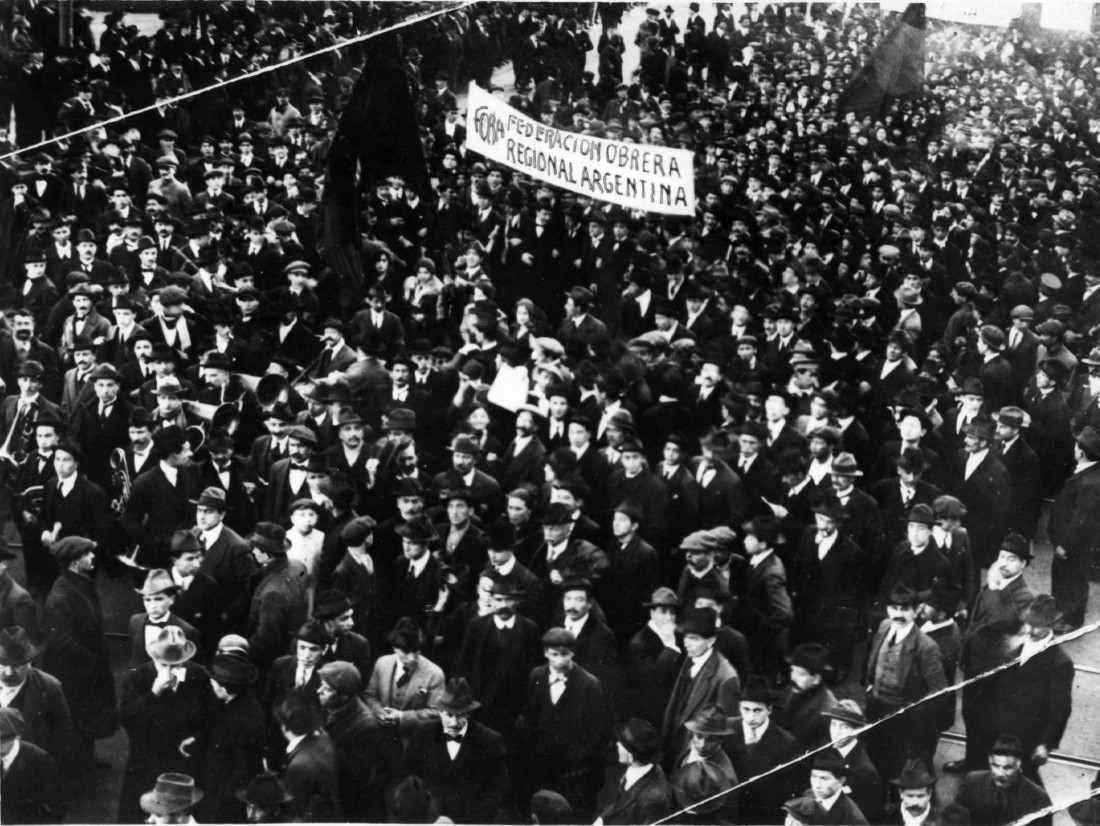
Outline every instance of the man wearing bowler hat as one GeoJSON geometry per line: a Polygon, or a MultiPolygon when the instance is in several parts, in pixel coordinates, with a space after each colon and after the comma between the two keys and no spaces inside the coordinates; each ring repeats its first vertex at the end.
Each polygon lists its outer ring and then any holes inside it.
{"type": "Polygon", "coordinates": [[[964,429],[964,448],[957,453],[948,482],[947,491],[961,500],[968,510],[963,523],[969,533],[976,566],[982,569],[988,568],[996,557],[997,544],[1007,531],[1010,501],[1010,487],[1008,473],[998,457],[991,449],[995,435],[995,423],[989,418],[974,418],[964,429]]]}
{"type": "MultiPolygon", "coordinates": [[[[1051,806],[1050,797],[1044,789],[1023,776],[1023,763],[1026,757],[1018,737],[1008,734],[999,734],[987,753],[987,770],[973,771],[964,778],[953,800],[954,805],[962,808],[967,818],[964,822],[991,826],[1005,826],[1051,806]]],[[[1028,822],[1044,826],[1050,826],[1053,817],[1049,814],[1028,822]]]]}
{"type": "Polygon", "coordinates": [[[58,768],[52,755],[26,737],[26,723],[22,711],[11,707],[0,707],[0,817],[6,823],[61,823],[66,813],[65,794],[59,780],[58,768]]]}
{"type": "Polygon", "coordinates": [[[889,826],[936,826],[946,821],[941,807],[933,802],[937,777],[929,771],[920,759],[907,760],[901,772],[889,782],[898,789],[899,803],[891,806],[888,816],[883,822],[889,826]]]}
{"type": "Polygon", "coordinates": [[[744,633],[752,653],[754,674],[777,675],[782,665],[783,655],[786,649],[788,629],[794,618],[784,565],[776,552],[781,533],[781,522],[776,516],[759,516],[743,526],[745,532],[744,547],[749,559],[749,568],[740,589],[739,598],[732,621],[734,626],[744,633]]]}
{"type": "Polygon", "coordinates": [[[240,653],[216,654],[208,668],[210,684],[214,696],[205,725],[191,743],[185,741],[180,746],[197,758],[196,777],[207,795],[198,813],[203,822],[243,822],[247,811],[235,792],[262,769],[266,751],[267,733],[264,710],[254,690],[259,675],[254,665],[240,653]]]}
{"type": "Polygon", "coordinates": [[[1094,520],[1100,506],[1100,433],[1094,427],[1084,427],[1076,434],[1074,453],[1076,467],[1057,494],[1048,523],[1048,531],[1054,551],[1051,570],[1051,587],[1053,595],[1066,610],[1060,630],[1077,629],[1084,623],[1089,595],[1089,570],[1097,551],[1094,520]]]}
{"type": "Polygon", "coordinates": [[[460,435],[455,437],[450,447],[452,454],[452,467],[435,475],[432,479],[432,487],[443,499],[451,489],[463,489],[469,492],[472,498],[471,504],[475,513],[484,524],[488,524],[502,512],[504,503],[500,484],[493,477],[476,467],[482,450],[475,439],[466,435],[460,435]]]}
{"type": "Polygon", "coordinates": [[[260,569],[252,593],[247,625],[247,632],[252,660],[264,671],[284,650],[293,632],[302,626],[307,616],[306,572],[302,563],[287,557],[290,544],[283,527],[267,522],[260,522],[247,540],[252,548],[253,555],[260,569]]]}
{"type": "Polygon", "coordinates": [[[739,676],[726,659],[714,647],[717,630],[717,616],[711,609],[694,609],[687,613],[680,628],[683,638],[683,645],[686,656],[670,695],[663,719],[661,731],[670,760],[679,761],[690,747],[690,733],[684,726],[704,705],[715,704],[731,709],[735,707],[741,688],[739,676]]]}
{"type": "Polygon", "coordinates": [[[348,662],[355,666],[362,675],[369,675],[373,660],[370,644],[367,638],[355,631],[354,605],[347,595],[336,588],[319,592],[314,600],[313,617],[322,623],[326,632],[333,640],[324,653],[322,662],[330,662],[338,660],[348,662]]]}
{"type": "Polygon", "coordinates": [[[439,579],[441,564],[429,550],[429,545],[439,541],[439,536],[429,519],[422,514],[409,520],[396,531],[402,542],[402,556],[394,561],[389,572],[388,614],[393,618],[406,616],[421,620],[433,609],[439,599],[440,585],[439,579]]]}
{"type": "Polygon", "coordinates": [[[396,777],[417,776],[427,782],[439,796],[442,810],[456,823],[497,823],[510,796],[509,771],[500,734],[470,718],[480,706],[466,680],[456,677],[448,681],[438,703],[439,719],[421,727],[415,732],[396,773],[396,777]]]}
{"type": "Polygon", "coordinates": [[[660,764],[662,757],[661,740],[657,729],[649,722],[635,718],[628,720],[616,727],[615,740],[619,764],[626,767],[615,797],[603,810],[595,822],[596,826],[610,826],[617,824],[653,823],[671,814],[675,809],[672,789],[660,764]]]}
{"type": "Polygon", "coordinates": [[[196,526],[191,530],[203,551],[200,571],[210,576],[216,584],[220,608],[219,613],[223,622],[232,625],[240,624],[246,619],[251,578],[257,567],[248,542],[224,521],[227,511],[226,491],[221,487],[213,485],[204,489],[194,502],[196,526]]]}
{"type": "Polygon", "coordinates": [[[949,561],[940,551],[932,537],[932,528],[937,522],[932,508],[926,504],[917,504],[910,508],[907,525],[907,538],[894,549],[887,563],[872,611],[874,619],[880,620],[884,617],[888,597],[897,585],[904,585],[917,592],[927,590],[937,578],[947,581],[953,577],[953,572],[949,561]]]}
{"type": "Polygon", "coordinates": [[[80,448],[68,440],[63,440],[55,447],[53,458],[57,477],[44,485],[42,504],[38,527],[42,544],[48,551],[58,539],[67,536],[85,536],[105,546],[112,533],[111,514],[107,497],[103,489],[85,476],[88,462],[80,448]]]}
{"type": "MultiPolygon", "coordinates": [[[[963,638],[960,665],[962,676],[968,678],[982,674],[1010,660],[1008,641],[1023,628],[1022,614],[1035,597],[1024,577],[1024,570],[1033,558],[1028,541],[1018,534],[1010,533],[1002,540],[997,558],[990,567],[984,584],[975,600],[963,638]]],[[[993,701],[992,680],[984,680],[964,687],[962,691],[962,715],[968,732],[965,758],[944,764],[943,770],[954,773],[979,770],[997,733],[996,724],[987,713],[993,701]]]]}
{"type": "Polygon", "coordinates": [[[206,723],[214,697],[206,670],[191,661],[198,649],[177,626],[166,626],[150,643],[147,649],[151,660],[130,671],[123,682],[118,713],[129,738],[129,753],[121,789],[118,817],[120,823],[139,823],[144,821],[139,805],[141,790],[147,788],[163,772],[194,772],[196,764],[195,756],[179,749],[182,742],[199,734],[206,723]]]}
{"type": "Polygon", "coordinates": [[[158,464],[132,481],[130,498],[122,516],[122,523],[131,541],[138,544],[135,562],[142,565],[155,566],[167,553],[172,535],[177,531],[189,528],[193,524],[192,501],[197,499],[202,488],[200,480],[191,459],[193,448],[191,434],[176,425],[160,428],[153,436],[154,457],[158,464]]]}
{"type": "Polygon", "coordinates": [[[1018,651],[1020,665],[999,674],[994,679],[994,700],[991,709],[996,716],[998,730],[1019,737],[1024,751],[1024,775],[1041,786],[1038,768],[1047,762],[1052,751],[1059,746],[1072,711],[1072,691],[1074,676],[1074,664],[1062,645],[1053,645],[1054,628],[1063,617],[1053,597],[1041,593],[1030,603],[1021,616],[1023,641],[1018,651]]]}
{"type": "Polygon", "coordinates": [[[803,793],[803,797],[812,799],[815,803],[816,815],[812,822],[816,824],[834,824],[848,826],[866,826],[868,821],[858,806],[845,791],[847,778],[850,768],[842,756],[834,748],[827,748],[814,756],[810,771],[810,788],[803,793]]]}
{"type": "Polygon", "coordinates": [[[287,790],[282,777],[274,772],[264,771],[251,779],[246,786],[240,787],[236,793],[237,798],[244,804],[246,821],[250,823],[270,823],[291,822],[292,817],[291,806],[294,799],[292,794],[287,790]]]}

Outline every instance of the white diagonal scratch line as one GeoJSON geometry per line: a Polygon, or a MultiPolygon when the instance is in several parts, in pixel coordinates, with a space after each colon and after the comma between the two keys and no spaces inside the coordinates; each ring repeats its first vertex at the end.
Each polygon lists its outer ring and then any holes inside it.
{"type": "Polygon", "coordinates": [[[1063,805],[1052,805],[1035,812],[1030,813],[1019,819],[1014,821],[1006,826],[1022,826],[1066,809],[1075,804],[1081,802],[1100,796],[1100,787],[1092,790],[1088,794],[1069,801],[1063,805]]]}
{"type": "MultiPolygon", "coordinates": [[[[861,736],[886,721],[900,715],[917,706],[985,679],[1019,664],[1020,660],[1016,658],[993,669],[937,691],[864,727],[840,740],[830,742],[806,752],[794,759],[748,779],[697,802],[692,806],[681,809],[659,820],[654,821],[653,825],[662,824],[690,811],[697,806],[720,799],[731,792],[738,790],[755,782],[760,779],[789,769],[824,750],[834,747],[851,736],[861,736]]],[[[1100,622],[1095,622],[1053,639],[1050,645],[1058,645],[1079,638],[1100,628],[1100,622]]],[[[1039,813],[1016,822],[1009,826],[1020,826],[1043,815],[1039,813]]],[[[1058,807],[1052,811],[1057,811],[1065,807],[1058,807]]]]}
{"type": "Polygon", "coordinates": [[[173,104],[204,94],[210,91],[275,71],[294,64],[343,49],[354,44],[393,32],[405,27],[476,4],[477,0],[457,0],[445,7],[400,22],[385,28],[372,31],[308,53],[294,57],[280,63],[262,67],[254,71],[226,79],[205,87],[178,95],[160,104],[154,104],[119,115],[0,155],[0,162],[27,152],[49,146],[85,133],[153,111],[158,105],[173,104]]]}

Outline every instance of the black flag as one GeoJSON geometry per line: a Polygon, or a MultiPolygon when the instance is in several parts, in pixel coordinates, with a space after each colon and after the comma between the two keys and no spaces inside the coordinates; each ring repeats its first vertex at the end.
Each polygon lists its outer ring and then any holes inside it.
{"type": "Polygon", "coordinates": [[[911,3],[895,27],[878,45],[871,57],[840,96],[837,107],[841,114],[852,111],[860,115],[881,116],[892,101],[903,97],[921,95],[924,83],[925,43],[926,25],[924,3],[911,3]]]}
{"type": "Polygon", "coordinates": [[[320,247],[323,256],[339,280],[341,306],[348,312],[359,308],[363,290],[361,205],[359,193],[371,191],[376,182],[392,175],[403,175],[408,187],[424,198],[430,195],[429,176],[406,74],[397,59],[396,37],[387,34],[374,43],[362,73],[340,118],[329,154],[321,210],[322,233],[320,247]]]}

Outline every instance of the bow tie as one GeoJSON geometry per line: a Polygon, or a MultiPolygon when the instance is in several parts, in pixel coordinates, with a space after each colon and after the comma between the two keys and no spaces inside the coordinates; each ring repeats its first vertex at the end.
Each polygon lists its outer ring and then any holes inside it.
{"type": "Polygon", "coordinates": [[[446,740],[451,742],[460,743],[463,741],[463,735],[451,735],[447,734],[449,735],[445,735],[446,740]]]}
{"type": "Polygon", "coordinates": [[[566,675],[555,675],[550,678],[550,685],[559,684],[566,684],[566,675]]]}
{"type": "Polygon", "coordinates": [[[291,470],[296,470],[307,471],[307,465],[303,463],[291,463],[291,470]]]}

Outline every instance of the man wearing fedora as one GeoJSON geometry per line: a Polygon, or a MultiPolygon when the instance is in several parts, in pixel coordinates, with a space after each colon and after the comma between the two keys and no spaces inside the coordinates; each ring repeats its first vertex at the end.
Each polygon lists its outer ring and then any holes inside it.
{"type": "Polygon", "coordinates": [[[776,516],[759,516],[743,526],[745,531],[744,548],[749,558],[749,568],[739,589],[738,598],[732,622],[746,637],[752,657],[753,672],[759,674],[778,675],[787,645],[788,630],[795,617],[788,588],[786,570],[776,551],[781,535],[781,522],[776,516]]]}
{"type": "Polygon", "coordinates": [[[248,784],[237,789],[236,796],[244,806],[245,815],[243,822],[254,823],[275,823],[292,822],[293,814],[290,808],[294,798],[286,788],[283,778],[279,774],[265,770],[249,780],[248,784]]]}
{"type": "Polygon", "coordinates": [[[740,478],[729,466],[726,460],[735,454],[735,449],[729,433],[724,430],[717,430],[701,439],[701,455],[687,464],[700,488],[700,517],[698,527],[710,528],[720,524],[738,524],[746,510],[745,494],[740,478]]]}
{"type": "Polygon", "coordinates": [[[246,630],[253,660],[261,670],[265,670],[284,650],[293,632],[302,626],[307,616],[306,572],[302,563],[287,558],[290,543],[283,528],[272,523],[260,522],[248,539],[255,559],[260,569],[254,580],[246,630]]]}
{"type": "Polygon", "coordinates": [[[881,777],[856,733],[868,724],[862,708],[853,700],[847,699],[838,702],[823,715],[828,725],[823,742],[831,743],[847,764],[849,770],[846,780],[847,792],[869,820],[875,822],[882,811],[885,799],[881,777]]]}
{"type": "Polygon", "coordinates": [[[185,774],[170,772],[157,777],[154,787],[148,792],[142,794],[140,800],[140,809],[149,815],[141,821],[154,824],[192,824],[196,823],[191,810],[204,799],[204,792],[197,788],[193,778],[185,774]]]}
{"type": "Polygon", "coordinates": [[[319,673],[325,653],[334,639],[328,634],[322,621],[314,619],[306,622],[294,634],[294,653],[281,656],[274,661],[268,671],[263,696],[264,708],[272,709],[279,705],[286,696],[295,691],[314,695],[321,684],[319,673]]]}
{"type": "MultiPolygon", "coordinates": [[[[1023,625],[1022,614],[1035,597],[1024,577],[1024,570],[1033,558],[1027,539],[1011,532],[1001,542],[997,558],[990,567],[985,582],[973,604],[963,638],[960,665],[962,676],[968,678],[983,674],[1009,660],[1008,641],[1019,632],[1023,625]]],[[[944,763],[944,770],[953,773],[979,770],[997,733],[996,725],[988,713],[993,697],[993,681],[983,680],[963,687],[961,706],[967,734],[965,758],[944,763]]]]}
{"type": "Polygon", "coordinates": [[[939,647],[915,624],[919,602],[917,592],[903,583],[898,583],[885,600],[888,617],[880,624],[869,647],[862,681],[868,688],[868,717],[879,724],[871,734],[872,754],[882,776],[896,776],[908,758],[919,757],[931,766],[940,732],[936,722],[937,707],[927,703],[915,705],[926,696],[947,687],[939,647]],[[887,720],[882,719],[905,707],[907,712],[887,720]]]}
{"type": "Polygon", "coordinates": [[[975,418],[964,428],[964,447],[956,456],[948,480],[947,491],[961,500],[968,510],[963,523],[969,533],[976,566],[981,569],[989,567],[996,557],[997,544],[1008,529],[1010,498],[1009,477],[1004,465],[991,449],[995,435],[995,423],[989,418],[975,418]]]}
{"type": "Polygon", "coordinates": [[[422,778],[438,796],[442,813],[456,823],[490,823],[499,821],[511,798],[508,766],[501,735],[470,717],[481,706],[465,679],[449,679],[438,703],[439,719],[417,729],[396,772],[397,777],[416,776],[422,778]]]}
{"type": "MultiPolygon", "coordinates": [[[[61,684],[58,679],[30,664],[43,652],[43,646],[37,645],[23,627],[15,625],[0,630],[0,707],[17,709],[22,713],[25,724],[25,739],[38,745],[65,767],[74,762],[75,734],[72,717],[61,684]]],[[[79,765],[71,767],[79,773],[79,765]]]]}
{"type": "Polygon", "coordinates": [[[952,567],[932,538],[932,528],[937,524],[933,509],[927,504],[917,504],[910,508],[907,525],[907,539],[894,548],[886,563],[872,610],[872,619],[881,621],[884,617],[888,597],[897,586],[904,585],[916,592],[928,590],[937,578],[947,582],[955,576],[952,567]]]}
{"type": "Polygon", "coordinates": [[[1084,624],[1089,595],[1089,571],[1098,548],[1094,530],[1088,528],[1100,505],[1100,433],[1094,427],[1084,427],[1075,437],[1074,455],[1076,463],[1073,473],[1063,484],[1057,495],[1048,520],[1048,532],[1054,551],[1051,570],[1051,587],[1053,595],[1066,610],[1060,630],[1073,630],[1084,624]]]}
{"type": "Polygon", "coordinates": [[[660,764],[662,759],[661,738],[656,728],[646,720],[630,719],[616,727],[615,740],[619,764],[626,767],[614,798],[603,810],[595,822],[596,826],[611,826],[617,824],[653,823],[671,814],[675,809],[672,789],[660,764]]]}
{"type": "Polygon", "coordinates": [[[552,628],[542,636],[543,653],[548,662],[530,671],[526,693],[526,709],[523,719],[526,742],[526,785],[529,789],[548,789],[562,794],[569,802],[578,819],[585,820],[594,812],[597,794],[603,782],[602,754],[610,733],[605,692],[598,679],[574,662],[576,637],[564,628],[552,628]]]}
{"type": "Polygon", "coordinates": [[[1046,763],[1052,751],[1059,746],[1072,711],[1072,691],[1075,671],[1073,662],[1062,645],[1053,645],[1054,628],[1063,617],[1054,598],[1040,593],[1024,610],[1021,617],[1023,641],[1018,653],[1021,664],[994,677],[994,701],[992,706],[999,730],[1019,737],[1025,754],[1024,775],[1039,785],[1043,785],[1037,769],[1046,763]]]}
{"type": "Polygon", "coordinates": [[[0,817],[6,823],[62,823],[68,807],[55,760],[49,753],[26,737],[27,728],[23,712],[18,709],[0,706],[0,817]]]}
{"type": "MultiPolygon", "coordinates": [[[[979,826],[1004,826],[1034,814],[1051,805],[1050,798],[1046,791],[1023,775],[1023,765],[1026,757],[1018,737],[1008,734],[999,734],[987,752],[988,769],[971,772],[964,777],[953,801],[968,816],[965,822],[979,826]]],[[[1041,826],[1050,826],[1053,816],[1048,815],[1028,821],[1041,826]]]]}
{"type": "Polygon", "coordinates": [[[541,661],[540,631],[537,623],[518,612],[526,594],[516,589],[514,581],[502,576],[494,576],[491,592],[492,613],[470,619],[453,665],[453,674],[466,679],[477,697],[482,697],[483,705],[480,720],[504,737],[504,745],[509,754],[515,754],[518,748],[517,729],[523,707],[528,675],[541,661]]]}
{"type": "Polygon", "coordinates": [[[153,566],[163,559],[170,546],[172,534],[191,527],[193,520],[191,501],[197,500],[201,490],[201,482],[191,459],[193,448],[189,432],[173,425],[159,429],[153,436],[154,455],[158,465],[132,480],[130,498],[122,516],[122,523],[132,542],[139,544],[135,561],[142,565],[153,566]]]}
{"type": "Polygon", "coordinates": [[[72,414],[69,431],[74,441],[83,448],[88,459],[88,474],[90,479],[106,489],[111,484],[112,468],[109,460],[112,452],[118,448],[125,448],[129,443],[129,419],[133,406],[119,396],[122,376],[111,363],[98,364],[90,373],[88,379],[94,386],[96,396],[76,408],[72,414]]]}
{"type": "Polygon", "coordinates": [[[466,489],[473,499],[472,505],[479,520],[484,524],[489,524],[502,513],[504,502],[500,482],[475,466],[482,451],[476,440],[472,436],[460,435],[455,437],[450,447],[452,454],[452,467],[435,475],[432,479],[432,488],[442,499],[450,489],[466,489]]]}
{"type": "Polygon", "coordinates": [[[758,778],[741,790],[738,815],[744,823],[777,824],[783,823],[780,806],[798,792],[800,780],[804,780],[805,775],[790,769],[773,773],[765,777],[758,777],[794,760],[802,754],[802,750],[793,736],[770,720],[777,696],[766,678],[753,676],[747,680],[736,707],[740,715],[729,720],[735,732],[725,739],[722,747],[730,759],[738,778],[758,778]]]}
{"type": "Polygon", "coordinates": [[[717,616],[711,609],[693,609],[685,615],[681,628],[685,657],[668,701],[662,723],[661,732],[670,761],[679,761],[690,747],[691,733],[684,727],[704,705],[717,704],[725,708],[734,709],[741,690],[741,684],[738,674],[714,645],[717,634],[717,616]]]}
{"type": "Polygon", "coordinates": [[[115,685],[104,635],[103,614],[94,580],[96,543],[84,537],[70,536],[53,543],[49,551],[62,570],[46,598],[43,617],[47,634],[43,670],[59,680],[69,706],[77,736],[77,759],[87,771],[104,767],[95,760],[95,740],[111,737],[118,730],[118,721],[115,685]]]}
{"type": "Polygon", "coordinates": [[[141,588],[136,588],[135,592],[141,595],[146,611],[132,615],[129,621],[129,631],[132,644],[131,665],[136,666],[149,661],[148,645],[156,639],[164,627],[171,626],[178,627],[192,643],[199,645],[202,639],[198,630],[186,620],[171,611],[180,588],[166,569],[152,569],[147,575],[141,588]]]}
{"type": "Polygon", "coordinates": [[[427,516],[420,515],[412,518],[395,530],[402,542],[402,555],[394,561],[388,573],[389,582],[388,595],[388,615],[395,618],[402,617],[424,618],[439,601],[441,564],[429,550],[429,544],[439,542],[439,536],[427,516]]]}
{"type": "Polygon", "coordinates": [[[214,696],[206,670],[191,661],[198,649],[194,643],[188,640],[180,628],[168,625],[147,646],[151,661],[138,666],[127,674],[122,687],[119,708],[120,719],[128,735],[129,751],[120,794],[118,816],[120,823],[139,823],[144,820],[140,808],[140,794],[158,775],[167,771],[193,771],[197,761],[193,755],[180,750],[180,744],[189,738],[197,736],[207,722],[214,696]]]}
{"type": "Polygon", "coordinates": [[[672,588],[662,587],[655,590],[649,599],[641,605],[649,614],[649,622],[630,639],[624,657],[624,679],[620,699],[620,710],[624,716],[644,719],[658,726],[662,723],[666,704],[677,676],[683,644],[679,637],[676,620],[680,602],[672,588]]]}
{"type": "Polygon", "coordinates": [[[996,425],[996,441],[994,450],[1007,472],[1010,500],[1008,529],[1030,537],[1035,534],[1040,514],[1041,499],[1039,483],[1040,475],[1040,459],[1021,433],[1031,423],[1024,410],[1015,406],[1007,406],[992,414],[996,425]]]}
{"type": "Polygon", "coordinates": [[[256,573],[257,566],[248,543],[239,533],[225,523],[228,508],[225,489],[217,484],[204,489],[194,502],[196,525],[191,530],[202,550],[200,571],[210,577],[216,585],[219,608],[218,614],[223,626],[237,626],[246,620],[251,577],[256,573]]]}
{"type": "MultiPolygon", "coordinates": [[[[685,787],[693,764],[705,763],[714,768],[721,780],[721,789],[733,789],[739,781],[730,758],[722,748],[723,740],[736,732],[725,709],[714,703],[701,708],[694,718],[684,725],[691,735],[691,746],[681,759],[675,762],[670,773],[670,782],[675,789],[685,787]]],[[[736,823],[739,791],[732,791],[719,799],[723,822],[736,823]]]]}
{"type": "Polygon", "coordinates": [[[891,778],[891,783],[898,791],[899,803],[890,806],[886,818],[882,821],[889,826],[936,826],[948,822],[941,806],[934,802],[937,777],[930,773],[921,759],[909,759],[905,764],[898,776],[891,778]]]}

